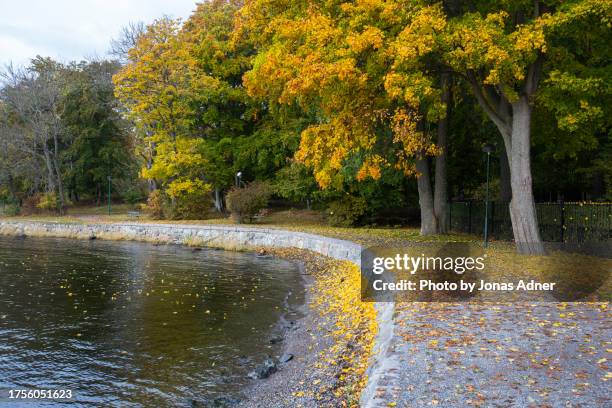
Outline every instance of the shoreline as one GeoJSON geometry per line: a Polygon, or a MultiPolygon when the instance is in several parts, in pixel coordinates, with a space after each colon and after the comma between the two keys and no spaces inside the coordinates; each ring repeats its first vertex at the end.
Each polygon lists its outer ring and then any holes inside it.
{"type": "Polygon", "coordinates": [[[237,406],[253,407],[261,406],[263,400],[268,407],[300,406],[369,406],[380,378],[377,372],[392,366],[384,359],[393,331],[392,307],[364,302],[353,302],[360,299],[360,278],[359,267],[361,246],[352,242],[302,232],[238,226],[130,223],[68,223],[0,220],[0,235],[140,241],[162,244],[181,244],[186,246],[219,248],[227,250],[254,251],[265,248],[271,255],[304,265],[304,296],[303,315],[297,322],[297,328],[285,331],[282,350],[295,356],[289,363],[279,365],[279,371],[266,379],[254,381],[245,391],[247,398],[240,401],[237,406]],[[345,310],[346,303],[358,305],[345,310]],[[343,327],[346,332],[338,333],[338,327],[343,327]]]}
{"type": "MultiPolygon", "coordinates": [[[[250,382],[241,393],[239,402],[235,406],[247,408],[255,408],[265,406],[269,408],[292,406],[299,404],[294,397],[292,389],[307,376],[309,363],[315,360],[321,348],[314,345],[309,336],[310,329],[315,319],[313,307],[314,296],[313,291],[315,279],[308,271],[307,260],[288,258],[286,253],[282,258],[295,263],[298,267],[302,278],[304,293],[303,302],[291,312],[300,314],[299,318],[291,322],[283,322],[284,318],[281,318],[282,332],[282,346],[279,356],[272,356],[277,362],[277,371],[265,379],[255,379],[250,382]],[[287,354],[292,355],[292,359],[284,364],[277,361],[279,357],[287,354]]],[[[273,249],[269,249],[272,256],[277,257],[273,249]]],[[[295,255],[299,255],[296,250],[295,255]]]]}

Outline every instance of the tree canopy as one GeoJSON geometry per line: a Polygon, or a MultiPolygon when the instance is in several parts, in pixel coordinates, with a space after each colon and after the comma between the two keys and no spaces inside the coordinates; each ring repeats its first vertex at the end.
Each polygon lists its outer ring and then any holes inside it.
{"type": "Polygon", "coordinates": [[[0,97],[3,155],[1,159],[3,196],[27,196],[40,192],[54,196],[60,208],[84,195],[100,198],[103,181],[110,175],[120,186],[122,178],[138,186],[137,175],[171,208],[171,217],[203,217],[212,199],[218,211],[223,209],[223,195],[234,183],[239,170],[245,181],[270,181],[278,197],[337,208],[340,201],[359,203],[360,216],[345,218],[359,222],[368,214],[399,206],[420,208],[422,234],[448,231],[447,204],[452,197],[476,197],[484,180],[481,148],[484,143],[496,144],[494,185],[499,186],[499,197],[509,201],[515,240],[533,254],[541,250],[535,199],[611,198],[610,165],[610,83],[611,5],[609,0],[484,1],[362,0],[351,2],[324,0],[213,0],[202,2],[186,21],[162,17],[147,25],[138,22],[127,27],[110,48],[118,60],[64,64],[37,57],[26,70],[7,72],[0,97]]]}

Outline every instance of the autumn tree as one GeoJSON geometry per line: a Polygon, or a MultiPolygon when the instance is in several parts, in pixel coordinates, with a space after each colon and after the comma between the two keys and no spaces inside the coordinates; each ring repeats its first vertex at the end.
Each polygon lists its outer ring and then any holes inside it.
{"type": "MultiPolygon", "coordinates": [[[[260,109],[252,104],[242,85],[242,76],[250,66],[252,48],[246,43],[232,42],[234,14],[240,7],[240,1],[215,0],[201,3],[190,17],[183,23],[166,19],[159,20],[137,36],[136,44],[128,53],[129,62],[115,78],[117,93],[126,106],[128,115],[140,129],[144,137],[138,145],[149,163],[141,174],[159,182],[167,195],[173,199],[204,201],[204,195],[213,189],[216,209],[222,210],[222,191],[232,185],[235,172],[246,164],[243,157],[253,143],[253,135],[261,121],[260,109]]],[[[278,139],[266,140],[257,155],[268,153],[278,139]]]]}
{"type": "Polygon", "coordinates": [[[22,127],[15,123],[15,117],[10,105],[0,99],[0,197],[6,202],[18,202],[22,194],[31,195],[41,190],[44,186],[45,174],[46,169],[41,160],[40,156],[28,139],[23,137],[22,127]]]}
{"type": "Polygon", "coordinates": [[[146,25],[142,22],[131,22],[126,26],[122,27],[121,31],[117,37],[111,40],[109,54],[122,63],[127,63],[129,60],[129,51],[136,46],[139,39],[144,33],[146,29],[146,25]]]}
{"type": "Polygon", "coordinates": [[[438,229],[434,206],[428,157],[438,154],[433,135],[436,122],[444,116],[445,102],[439,89],[440,82],[424,70],[419,60],[413,65],[404,64],[404,73],[395,72],[393,55],[398,51],[392,40],[410,20],[415,6],[409,2],[368,2],[348,3],[318,2],[248,1],[239,14],[237,35],[249,37],[258,50],[253,69],[245,75],[245,86],[254,97],[265,97],[268,103],[295,106],[314,115],[315,120],[301,132],[301,142],[295,157],[313,170],[318,184],[324,188],[341,188],[348,176],[347,169],[353,169],[356,180],[380,179],[384,172],[398,172],[417,176],[422,219],[421,230],[423,234],[437,233],[438,229]]]}
{"type": "Polygon", "coordinates": [[[196,70],[197,61],[193,57],[192,43],[183,41],[180,37],[180,21],[167,18],[162,18],[149,25],[144,33],[138,37],[135,47],[128,51],[129,62],[114,77],[115,93],[121,102],[127,107],[128,117],[133,120],[143,136],[142,144],[138,147],[143,150],[148,160],[141,172],[142,176],[159,182],[164,192],[176,206],[190,201],[198,202],[204,199],[210,191],[210,184],[206,181],[203,171],[206,162],[202,154],[203,140],[192,135],[190,130],[198,110],[191,102],[202,87],[215,87],[219,80],[196,70]]]}
{"type": "MultiPolygon", "coordinates": [[[[533,194],[530,150],[533,106],[543,75],[558,75],[559,57],[570,58],[576,51],[562,43],[568,31],[580,27],[590,30],[606,27],[609,20],[609,1],[535,2],[528,3],[517,1],[500,3],[482,2],[466,8],[457,17],[449,18],[440,4],[424,5],[416,12],[414,20],[427,23],[408,25],[398,37],[398,43],[412,51],[406,55],[398,55],[399,61],[432,58],[446,65],[465,80],[470,86],[480,106],[497,127],[503,139],[510,169],[512,196],[510,211],[515,239],[521,252],[538,254],[544,252],[539,232],[533,194]],[[421,36],[428,37],[427,47],[415,46],[415,39],[421,36]]],[[[581,110],[586,111],[589,107],[583,106],[581,110]]]]}
{"type": "MultiPolygon", "coordinates": [[[[542,82],[554,80],[560,73],[567,61],[582,53],[582,49],[569,46],[564,39],[568,37],[568,32],[583,29],[589,32],[605,33],[610,17],[610,1],[545,2],[535,1],[527,5],[519,2],[476,13],[467,13],[455,20],[451,20],[447,40],[447,60],[451,67],[464,74],[482,108],[496,125],[502,135],[510,167],[512,194],[510,209],[514,235],[519,251],[527,253],[543,253],[539,232],[532,189],[531,156],[530,152],[533,106],[542,82]]],[[[587,103],[577,109],[574,113],[584,115],[593,110],[587,103]]]]}
{"type": "Polygon", "coordinates": [[[197,8],[184,24],[181,31],[181,40],[189,44],[191,55],[195,62],[193,77],[198,78],[204,74],[214,78],[214,82],[210,81],[199,87],[192,93],[190,103],[196,110],[190,132],[202,140],[205,162],[203,166],[205,176],[213,188],[215,206],[220,212],[223,208],[222,192],[233,184],[234,174],[238,171],[237,154],[240,149],[247,149],[247,139],[252,134],[256,120],[247,95],[242,85],[242,76],[250,66],[251,48],[242,43],[233,43],[231,39],[233,30],[234,15],[242,2],[231,0],[214,0],[200,3],[197,8]]]}

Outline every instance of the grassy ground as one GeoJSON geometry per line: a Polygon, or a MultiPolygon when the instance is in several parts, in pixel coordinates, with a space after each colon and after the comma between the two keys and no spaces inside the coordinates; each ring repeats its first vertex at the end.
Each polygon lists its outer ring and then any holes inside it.
{"type": "MultiPolygon", "coordinates": [[[[266,227],[315,233],[341,239],[348,239],[366,245],[376,245],[391,241],[395,243],[405,241],[438,241],[442,242],[467,241],[477,241],[477,237],[464,234],[454,234],[425,237],[420,236],[418,229],[413,227],[388,227],[370,226],[351,228],[333,227],[329,226],[321,212],[309,210],[292,210],[275,211],[251,224],[244,224],[243,226],[266,227]]],[[[13,217],[11,219],[59,222],[74,222],[78,223],[87,222],[145,222],[168,223],[196,225],[234,225],[228,217],[218,216],[200,220],[154,220],[145,213],[141,213],[137,218],[127,213],[134,210],[134,207],[126,204],[112,204],[110,216],[107,206],[86,206],[69,208],[65,216],[58,216],[45,214],[13,217]]]]}

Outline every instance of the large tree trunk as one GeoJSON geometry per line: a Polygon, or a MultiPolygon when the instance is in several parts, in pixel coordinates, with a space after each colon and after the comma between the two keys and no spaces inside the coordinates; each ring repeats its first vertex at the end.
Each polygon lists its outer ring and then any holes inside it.
{"type": "Polygon", "coordinates": [[[419,199],[419,203],[421,214],[421,226],[420,231],[421,235],[433,235],[437,233],[437,221],[435,216],[430,174],[427,158],[423,153],[416,161],[416,169],[419,174],[417,179],[419,199]]]}
{"type": "Polygon", "coordinates": [[[59,143],[58,139],[57,134],[54,133],[53,138],[54,145],[53,156],[53,165],[55,170],[58,190],[59,210],[60,215],[64,215],[65,203],[65,196],[63,184],[61,171],[59,163],[59,143]]]}
{"type": "Polygon", "coordinates": [[[522,96],[511,105],[513,110],[512,121],[510,167],[512,194],[512,199],[510,203],[510,212],[514,236],[518,251],[522,253],[535,255],[545,253],[539,231],[536,211],[532,188],[532,181],[530,159],[530,130],[532,109],[527,96],[522,96]]]}
{"type": "Polygon", "coordinates": [[[16,194],[17,190],[15,187],[14,179],[12,175],[13,174],[8,174],[7,179],[8,177],[7,184],[7,185],[10,195],[11,198],[14,199],[16,198],[16,194]]]}
{"type": "Polygon", "coordinates": [[[47,184],[46,188],[48,193],[55,192],[56,188],[55,178],[54,174],[55,174],[51,158],[51,155],[46,144],[47,143],[43,143],[43,155],[45,163],[47,170],[47,184]]]}
{"type": "Polygon", "coordinates": [[[147,179],[147,183],[148,189],[149,194],[156,190],[157,190],[157,184],[155,180],[153,179],[147,179]]]}
{"type": "Polygon", "coordinates": [[[512,197],[511,183],[510,178],[510,169],[507,155],[504,151],[500,155],[500,201],[504,202],[509,203],[512,197]]]}
{"type": "Polygon", "coordinates": [[[61,173],[57,159],[57,158],[54,157],[54,166],[56,174],[57,180],[59,207],[58,209],[61,216],[64,214],[65,206],[65,194],[62,180],[61,173]]]}
{"type": "Polygon", "coordinates": [[[532,188],[532,181],[530,159],[530,132],[532,108],[530,104],[530,99],[536,92],[543,57],[539,56],[537,60],[529,67],[522,92],[516,101],[510,104],[506,96],[493,86],[485,85],[475,72],[471,71],[467,73],[468,81],[481,107],[498,128],[504,141],[505,148],[510,169],[510,181],[512,198],[510,202],[510,213],[517,250],[521,253],[536,255],[544,254],[544,247],[540,236],[532,188]]]}
{"type": "Polygon", "coordinates": [[[102,193],[101,185],[102,184],[98,183],[96,185],[96,195],[97,197],[96,202],[96,206],[100,206],[101,205],[102,193]]]}
{"type": "Polygon", "coordinates": [[[222,213],[223,211],[223,202],[221,192],[219,188],[215,188],[214,195],[214,205],[217,212],[222,213]]]}
{"type": "MultiPolygon", "coordinates": [[[[153,164],[153,156],[155,151],[156,145],[153,141],[149,145],[149,150],[148,154],[145,154],[145,157],[146,161],[145,165],[147,169],[151,169],[151,168],[153,164]]],[[[148,190],[149,194],[156,190],[157,190],[157,185],[156,180],[152,179],[147,179],[148,190]]]]}
{"type": "Polygon", "coordinates": [[[442,96],[442,102],[446,104],[446,114],[438,123],[436,143],[441,152],[435,159],[434,207],[434,212],[437,223],[437,232],[443,234],[448,232],[449,226],[448,192],[447,173],[447,157],[448,143],[447,139],[450,110],[451,89],[450,78],[450,74],[444,73],[441,78],[442,96]]]}

